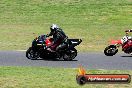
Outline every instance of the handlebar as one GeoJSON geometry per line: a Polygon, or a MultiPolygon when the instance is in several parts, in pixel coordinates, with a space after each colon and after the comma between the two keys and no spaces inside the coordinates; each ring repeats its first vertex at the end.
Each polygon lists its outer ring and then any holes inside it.
{"type": "Polygon", "coordinates": [[[38,37],[39,40],[43,40],[47,38],[47,36],[46,35],[42,35],[38,37]]]}

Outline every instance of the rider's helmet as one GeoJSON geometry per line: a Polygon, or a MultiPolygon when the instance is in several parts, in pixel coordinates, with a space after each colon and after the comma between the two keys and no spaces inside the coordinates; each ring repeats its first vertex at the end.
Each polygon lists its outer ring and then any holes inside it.
{"type": "Polygon", "coordinates": [[[59,28],[56,24],[52,24],[50,28],[51,32],[56,32],[59,28]]]}

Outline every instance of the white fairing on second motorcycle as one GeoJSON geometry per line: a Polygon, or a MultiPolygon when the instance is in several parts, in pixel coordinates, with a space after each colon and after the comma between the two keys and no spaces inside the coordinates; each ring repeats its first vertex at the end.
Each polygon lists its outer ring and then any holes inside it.
{"type": "Polygon", "coordinates": [[[125,37],[121,38],[121,42],[122,44],[126,43],[129,39],[132,39],[132,37],[130,36],[126,36],[128,35],[124,36],[125,37]]]}

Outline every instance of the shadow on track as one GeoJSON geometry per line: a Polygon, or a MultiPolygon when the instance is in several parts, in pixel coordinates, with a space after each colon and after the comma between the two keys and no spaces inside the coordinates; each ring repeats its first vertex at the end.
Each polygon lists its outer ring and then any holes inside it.
{"type": "Polygon", "coordinates": [[[132,57],[132,55],[130,56],[120,56],[123,57],[132,57]]]}
{"type": "MultiPolygon", "coordinates": [[[[66,61],[62,59],[49,58],[39,58],[37,59],[32,59],[35,61],[41,60],[46,61],[66,61]]],[[[70,60],[73,61],[79,61],[77,60],[70,60]]],[[[68,62],[68,61],[67,60],[67,62],[68,62]]]]}

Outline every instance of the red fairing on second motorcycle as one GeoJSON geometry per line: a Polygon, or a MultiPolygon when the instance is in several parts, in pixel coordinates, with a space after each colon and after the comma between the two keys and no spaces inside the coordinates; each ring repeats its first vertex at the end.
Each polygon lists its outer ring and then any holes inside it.
{"type": "Polygon", "coordinates": [[[108,44],[110,45],[106,47],[104,51],[104,54],[107,56],[111,56],[115,55],[118,51],[118,49],[121,45],[122,49],[123,52],[124,50],[124,53],[131,54],[132,56],[132,38],[130,35],[129,37],[127,33],[124,37],[119,40],[111,40],[110,44],[108,44]]]}

